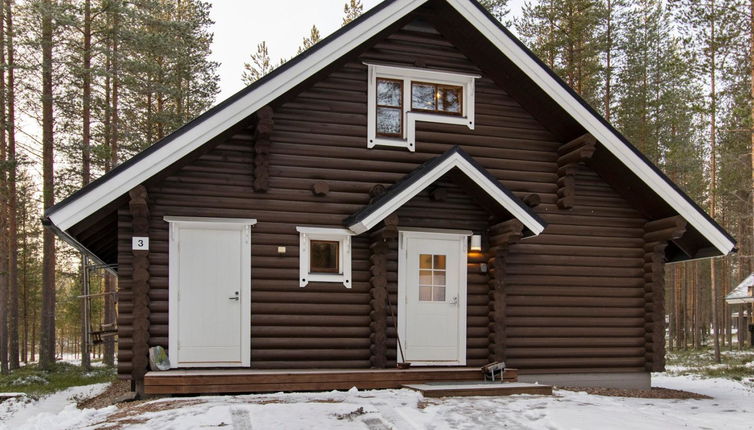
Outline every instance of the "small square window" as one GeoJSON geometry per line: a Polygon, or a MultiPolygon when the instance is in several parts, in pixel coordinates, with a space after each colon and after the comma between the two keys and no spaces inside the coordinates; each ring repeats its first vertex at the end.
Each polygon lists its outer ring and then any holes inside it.
{"type": "Polygon", "coordinates": [[[300,272],[299,283],[300,287],[305,287],[310,282],[338,282],[351,289],[351,231],[340,228],[296,227],[300,235],[300,272]]]}
{"type": "Polygon", "coordinates": [[[340,273],[339,252],[340,243],[336,241],[310,240],[310,272],[315,273],[340,273]]]}

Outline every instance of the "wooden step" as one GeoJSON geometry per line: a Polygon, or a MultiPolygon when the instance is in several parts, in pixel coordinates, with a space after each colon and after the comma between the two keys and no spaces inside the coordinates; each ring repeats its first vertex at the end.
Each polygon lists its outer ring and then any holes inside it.
{"type": "Polygon", "coordinates": [[[511,382],[484,382],[470,381],[468,382],[430,382],[418,384],[406,384],[402,387],[421,392],[424,397],[442,397],[465,396],[502,396],[518,394],[552,395],[552,386],[546,385],[511,382]]]}

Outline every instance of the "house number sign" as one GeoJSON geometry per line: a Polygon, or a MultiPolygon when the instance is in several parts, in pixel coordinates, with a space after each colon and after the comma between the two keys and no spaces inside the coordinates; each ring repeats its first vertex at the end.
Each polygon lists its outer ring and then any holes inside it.
{"type": "Polygon", "coordinates": [[[133,238],[132,236],[132,250],[149,250],[149,238],[147,237],[138,237],[134,236],[133,238]]]}

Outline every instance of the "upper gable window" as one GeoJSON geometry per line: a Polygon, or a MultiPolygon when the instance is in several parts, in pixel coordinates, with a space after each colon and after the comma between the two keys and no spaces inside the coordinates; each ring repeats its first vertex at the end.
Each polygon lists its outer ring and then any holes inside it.
{"type": "Polygon", "coordinates": [[[474,130],[474,84],[479,75],[439,71],[426,69],[368,64],[369,73],[368,106],[368,149],[378,145],[408,148],[412,153],[415,149],[415,125],[417,121],[464,125],[474,130]]]}

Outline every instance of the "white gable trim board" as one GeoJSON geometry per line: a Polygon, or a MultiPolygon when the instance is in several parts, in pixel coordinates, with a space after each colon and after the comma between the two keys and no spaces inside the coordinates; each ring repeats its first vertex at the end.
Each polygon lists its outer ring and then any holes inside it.
{"type": "MultiPolygon", "coordinates": [[[[171,140],[126,168],[100,182],[92,184],[88,191],[48,211],[48,217],[57,229],[63,233],[98,210],[163,170],[280,96],[425,3],[428,0],[388,0],[341,32],[326,40],[268,77],[260,81],[246,93],[214,112],[203,117],[171,140]]],[[[474,2],[469,0],[445,0],[504,54],[509,58],[557,103],[573,116],[581,125],[706,238],[724,255],[732,251],[736,244],[699,209],[643,159],[612,130],[587,108],[510,36],[474,2]]]]}

